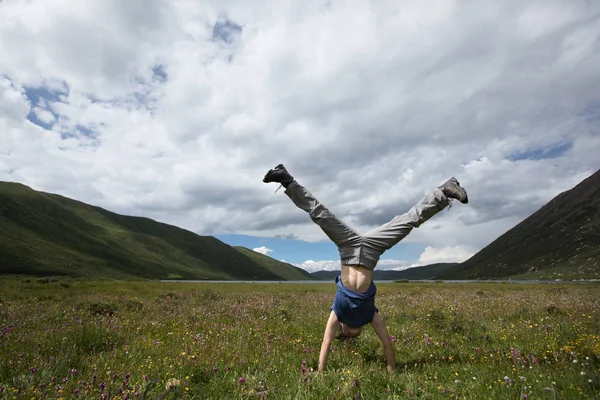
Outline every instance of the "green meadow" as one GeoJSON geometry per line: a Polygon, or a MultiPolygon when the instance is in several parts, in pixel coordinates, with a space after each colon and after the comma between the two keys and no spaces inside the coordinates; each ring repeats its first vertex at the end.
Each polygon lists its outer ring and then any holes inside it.
{"type": "Polygon", "coordinates": [[[90,281],[12,278],[0,281],[0,399],[447,399],[567,399],[600,397],[600,288],[599,284],[405,283],[379,284],[377,303],[395,345],[397,366],[395,373],[386,372],[381,345],[369,326],[358,339],[334,342],[326,372],[316,373],[321,338],[335,290],[334,284],[270,284],[164,283],[152,281],[90,281]]]}

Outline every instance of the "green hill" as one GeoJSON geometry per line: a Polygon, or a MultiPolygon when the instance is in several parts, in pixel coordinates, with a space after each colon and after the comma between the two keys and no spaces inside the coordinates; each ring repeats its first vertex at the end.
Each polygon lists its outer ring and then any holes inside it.
{"type": "Polygon", "coordinates": [[[269,271],[281,277],[282,280],[313,280],[314,278],[306,271],[290,264],[279,261],[268,256],[240,246],[234,246],[234,248],[246,256],[252,259],[256,262],[261,265],[269,271]]]}
{"type": "Polygon", "coordinates": [[[296,273],[289,265],[267,257],[268,263],[262,257],[252,258],[246,252],[237,250],[211,236],[200,236],[192,232],[146,218],[126,216],[57,195],[37,191],[17,183],[0,182],[0,274],[16,274],[38,276],[62,275],[76,277],[120,279],[140,278],[155,279],[233,279],[256,280],[281,280],[296,273]],[[276,271],[279,264],[284,272],[276,271]]]}
{"type": "Polygon", "coordinates": [[[600,170],[571,189],[558,195],[536,212],[501,236],[472,257],[441,276],[446,279],[512,278],[519,279],[600,279],[600,170]]]}

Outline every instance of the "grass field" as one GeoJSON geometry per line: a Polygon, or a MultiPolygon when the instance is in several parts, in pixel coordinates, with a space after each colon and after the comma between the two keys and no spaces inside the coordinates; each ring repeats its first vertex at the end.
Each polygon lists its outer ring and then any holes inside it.
{"type": "Polygon", "coordinates": [[[585,284],[500,284],[400,283],[379,285],[377,304],[393,338],[398,369],[392,374],[387,374],[380,343],[369,326],[357,340],[335,342],[326,373],[315,374],[320,343],[335,289],[333,284],[191,284],[148,282],[95,282],[4,279],[0,284],[0,399],[64,398],[99,399],[219,398],[228,399],[459,399],[559,399],[598,398],[600,394],[600,285],[585,284]]]}

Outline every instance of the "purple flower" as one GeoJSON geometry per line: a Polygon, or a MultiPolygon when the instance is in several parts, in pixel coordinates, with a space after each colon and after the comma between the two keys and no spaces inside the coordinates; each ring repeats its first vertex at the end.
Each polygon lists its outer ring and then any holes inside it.
{"type": "Polygon", "coordinates": [[[238,383],[241,384],[245,383],[246,379],[244,377],[240,377],[238,380],[238,383]]]}
{"type": "Polygon", "coordinates": [[[79,393],[79,389],[77,388],[75,388],[73,392],[74,395],[77,395],[79,393]]]}
{"type": "Polygon", "coordinates": [[[37,369],[32,367],[31,369],[30,367],[30,372],[33,374],[35,374],[37,370],[37,369]]]}
{"type": "Polygon", "coordinates": [[[396,336],[391,336],[391,339],[392,343],[397,343],[397,339],[396,336]]]}

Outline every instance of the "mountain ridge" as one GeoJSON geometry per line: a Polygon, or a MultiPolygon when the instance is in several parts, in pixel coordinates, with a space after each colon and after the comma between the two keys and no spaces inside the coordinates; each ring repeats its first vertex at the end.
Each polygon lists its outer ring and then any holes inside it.
{"type": "Polygon", "coordinates": [[[515,278],[524,279],[600,279],[600,169],[570,189],[559,194],[535,212],[499,237],[469,259],[439,277],[449,279],[515,278]]]}
{"type": "Polygon", "coordinates": [[[37,276],[62,275],[91,278],[108,276],[117,279],[249,279],[271,280],[308,279],[305,275],[295,270],[293,266],[274,260],[270,268],[236,249],[211,236],[201,236],[187,230],[143,217],[126,216],[56,194],[40,192],[20,183],[0,182],[0,274],[21,274],[37,276]],[[273,265],[281,266],[281,272],[275,271],[273,265]]]}

